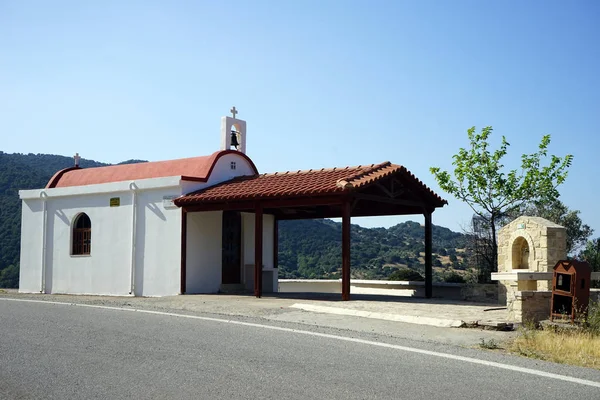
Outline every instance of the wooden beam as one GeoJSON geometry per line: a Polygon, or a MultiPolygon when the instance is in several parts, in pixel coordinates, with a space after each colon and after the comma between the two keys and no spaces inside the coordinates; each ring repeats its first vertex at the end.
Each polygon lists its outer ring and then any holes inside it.
{"type": "Polygon", "coordinates": [[[424,214],[425,220],[425,298],[432,298],[432,223],[431,212],[426,211],[424,214]]]}
{"type": "Polygon", "coordinates": [[[262,295],[262,277],[263,255],[263,210],[260,204],[255,205],[255,230],[254,234],[255,238],[255,258],[254,281],[254,293],[256,297],[260,298],[262,295]]]}
{"type": "Polygon", "coordinates": [[[377,182],[376,184],[376,188],[377,187],[382,191],[389,197],[392,198],[394,197],[393,193],[384,186],[381,182],[377,182]]]}
{"type": "Polygon", "coordinates": [[[180,259],[181,257],[180,282],[180,294],[185,294],[186,290],[187,251],[187,211],[184,207],[182,210],[181,223],[181,252],[180,259]]]}
{"type": "Polygon", "coordinates": [[[189,212],[224,210],[229,210],[248,211],[252,212],[255,208],[256,203],[259,202],[262,209],[310,206],[325,205],[339,205],[341,200],[340,195],[331,195],[327,196],[308,196],[285,199],[244,200],[240,201],[233,200],[229,201],[210,202],[206,201],[198,204],[189,205],[185,204],[183,205],[189,212]]]}
{"type": "Polygon", "coordinates": [[[350,244],[351,240],[350,238],[351,216],[351,204],[349,199],[342,204],[342,300],[346,301],[350,300],[350,284],[351,256],[350,244]]]}
{"type": "Polygon", "coordinates": [[[274,232],[273,259],[273,266],[274,268],[278,268],[278,252],[279,244],[278,237],[279,227],[278,229],[279,220],[276,218],[274,218],[274,232]]]}
{"type": "Polygon", "coordinates": [[[427,205],[426,203],[418,201],[399,199],[394,199],[381,196],[358,193],[353,196],[358,199],[378,202],[390,204],[403,206],[422,207],[426,207],[427,205]]]}
{"type": "MultiPolygon", "coordinates": [[[[355,217],[378,216],[390,216],[423,214],[423,208],[419,207],[399,206],[384,210],[366,206],[362,207],[359,202],[357,207],[352,210],[352,216],[355,217]]],[[[321,213],[315,216],[308,217],[304,215],[286,215],[282,213],[276,213],[278,220],[299,220],[306,219],[329,218],[341,218],[342,214],[341,210],[332,210],[331,212],[321,213]]]]}

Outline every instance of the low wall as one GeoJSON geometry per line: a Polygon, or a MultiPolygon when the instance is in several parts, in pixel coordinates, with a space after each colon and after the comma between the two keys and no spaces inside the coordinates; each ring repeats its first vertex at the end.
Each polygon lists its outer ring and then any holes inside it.
{"type": "MultiPolygon", "coordinates": [[[[537,322],[549,319],[550,314],[552,291],[516,291],[507,300],[508,320],[515,322],[524,322],[528,321],[537,322]]],[[[600,301],[600,289],[590,289],[590,302],[596,302],[600,301]]]]}
{"type": "Polygon", "coordinates": [[[509,298],[507,302],[508,318],[509,321],[518,322],[523,322],[528,321],[537,322],[548,319],[550,315],[550,306],[552,291],[535,291],[518,291],[513,294],[513,298],[509,298]]]}
{"type": "MultiPolygon", "coordinates": [[[[390,281],[368,280],[351,280],[351,293],[358,294],[384,295],[391,296],[418,297],[425,297],[425,286],[424,282],[414,281],[390,281]]],[[[497,303],[497,285],[492,284],[486,285],[479,285],[452,283],[433,283],[433,297],[457,300],[464,300],[491,303],[497,303]]],[[[298,279],[279,279],[279,292],[320,293],[341,293],[341,280],[320,280],[298,279]]]]}

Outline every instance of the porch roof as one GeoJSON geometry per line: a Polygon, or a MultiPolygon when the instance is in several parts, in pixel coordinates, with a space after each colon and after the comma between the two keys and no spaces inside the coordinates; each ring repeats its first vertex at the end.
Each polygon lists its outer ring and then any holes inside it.
{"type": "Polygon", "coordinates": [[[330,206],[319,211],[313,206],[337,204],[350,198],[361,201],[361,205],[355,204],[353,215],[393,215],[422,213],[424,208],[431,211],[448,203],[402,166],[386,162],[379,164],[339,168],[281,172],[261,175],[240,177],[177,198],[174,203],[191,211],[198,211],[214,209],[251,209],[259,201],[267,213],[269,209],[281,219],[335,217],[342,212],[330,206]],[[292,203],[297,212],[289,211],[292,203]],[[280,212],[284,207],[288,207],[287,212],[280,212]],[[312,209],[302,211],[303,206],[312,209]]]}

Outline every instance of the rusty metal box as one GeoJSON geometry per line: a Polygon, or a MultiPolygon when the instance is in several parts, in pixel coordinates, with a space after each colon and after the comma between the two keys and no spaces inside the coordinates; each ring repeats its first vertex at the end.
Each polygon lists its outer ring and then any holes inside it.
{"type": "Polygon", "coordinates": [[[591,276],[591,267],[586,261],[568,260],[559,260],[553,269],[551,312],[550,319],[558,318],[562,319],[569,318],[573,324],[575,320],[586,316],[589,303],[591,276]]]}

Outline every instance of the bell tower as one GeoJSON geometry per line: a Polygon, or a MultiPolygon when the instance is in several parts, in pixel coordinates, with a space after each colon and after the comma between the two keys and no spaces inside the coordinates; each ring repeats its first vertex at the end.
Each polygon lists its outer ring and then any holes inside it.
{"type": "Polygon", "coordinates": [[[230,150],[230,149],[239,151],[245,154],[246,152],[246,121],[235,118],[238,113],[234,105],[230,111],[234,117],[225,116],[221,118],[221,150],[230,150]]]}

